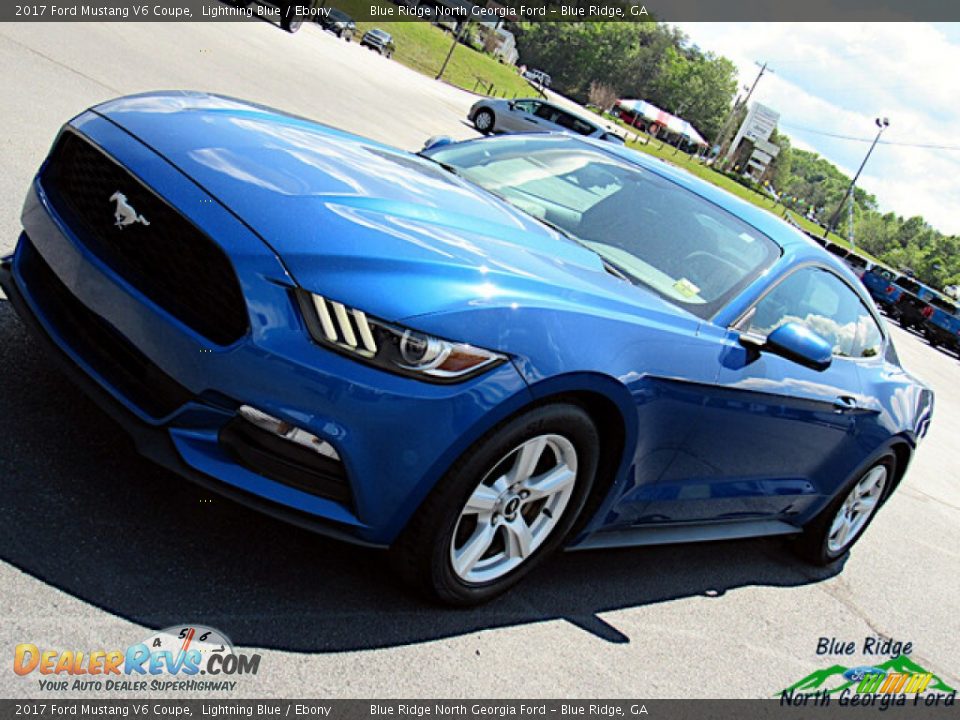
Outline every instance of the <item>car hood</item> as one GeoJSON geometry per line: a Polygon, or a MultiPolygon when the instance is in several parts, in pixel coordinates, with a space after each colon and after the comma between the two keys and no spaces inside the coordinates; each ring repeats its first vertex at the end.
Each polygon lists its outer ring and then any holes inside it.
{"type": "Polygon", "coordinates": [[[658,297],[609,275],[596,254],[561,236],[525,214],[427,160],[369,140],[267,108],[219,96],[182,92],[134,96],[111,101],[93,109],[149,145],[242,219],[277,254],[299,286],[390,320],[480,305],[602,307],[614,312],[635,312],[637,308],[674,314],[680,311],[658,297]]]}

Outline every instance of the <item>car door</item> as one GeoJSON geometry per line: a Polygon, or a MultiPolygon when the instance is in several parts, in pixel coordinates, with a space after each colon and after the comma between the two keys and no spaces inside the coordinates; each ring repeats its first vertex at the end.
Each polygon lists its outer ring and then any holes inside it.
{"type": "Polygon", "coordinates": [[[541,116],[549,112],[543,109],[544,103],[533,100],[517,100],[509,104],[506,111],[502,116],[497,118],[497,124],[500,129],[510,132],[518,132],[547,131],[551,128],[545,127],[545,119],[541,116]]]}
{"type": "Polygon", "coordinates": [[[647,521],[666,522],[784,519],[799,513],[823,495],[832,495],[839,485],[865,458],[858,439],[865,425],[876,422],[875,406],[864,394],[858,365],[881,352],[883,337],[876,320],[847,282],[825,267],[806,266],[793,271],[769,290],[732,328],[705,327],[704,334],[713,334],[718,344],[719,369],[714,383],[705,388],[701,418],[696,431],[657,483],[656,501],[644,510],[647,521]],[[786,322],[802,323],[834,347],[832,365],[820,372],[742,341],[741,335],[761,339],[786,322]]]}

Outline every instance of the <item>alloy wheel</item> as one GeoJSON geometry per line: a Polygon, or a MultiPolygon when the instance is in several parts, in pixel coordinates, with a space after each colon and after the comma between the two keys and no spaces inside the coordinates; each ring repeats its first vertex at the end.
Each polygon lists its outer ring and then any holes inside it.
{"type": "Polygon", "coordinates": [[[516,569],[542,545],[556,528],[574,491],[577,477],[577,453],[572,443],[561,434],[543,434],[527,440],[506,454],[486,475],[473,491],[461,511],[450,543],[450,560],[454,571],[461,580],[472,583],[484,583],[496,580],[516,569]]]}
{"type": "Polygon", "coordinates": [[[834,555],[839,555],[856,539],[878,507],[888,478],[887,466],[879,465],[870,470],[856,483],[839,509],[829,529],[827,540],[827,550],[834,555]]]}
{"type": "Polygon", "coordinates": [[[493,123],[493,117],[488,111],[482,111],[477,113],[474,121],[476,129],[481,132],[485,132],[489,130],[493,123]]]}

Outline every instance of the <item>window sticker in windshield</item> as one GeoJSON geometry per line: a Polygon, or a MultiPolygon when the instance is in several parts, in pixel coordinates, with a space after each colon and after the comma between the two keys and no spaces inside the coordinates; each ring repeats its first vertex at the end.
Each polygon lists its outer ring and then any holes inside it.
{"type": "Polygon", "coordinates": [[[685,298],[693,298],[698,296],[700,292],[700,288],[686,278],[681,278],[674,283],[673,288],[685,298]]]}

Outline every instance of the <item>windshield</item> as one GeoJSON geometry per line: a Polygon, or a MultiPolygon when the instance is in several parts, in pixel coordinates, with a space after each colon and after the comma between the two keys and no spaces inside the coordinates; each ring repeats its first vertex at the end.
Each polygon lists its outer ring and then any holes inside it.
{"type": "Polygon", "coordinates": [[[903,288],[909,292],[916,294],[920,291],[920,286],[917,282],[907,277],[900,277],[895,282],[895,284],[903,288]]]}
{"type": "Polygon", "coordinates": [[[462,177],[494,193],[533,216],[566,231],[633,280],[701,317],[708,317],[774,261],[780,249],[765,235],[699,196],[650,171],[583,143],[552,138],[511,136],[446,146],[425,153],[433,160],[454,168],[462,177]]]}
{"type": "Polygon", "coordinates": [[[930,304],[947,312],[952,315],[956,314],[958,309],[952,302],[939,296],[934,296],[929,300],[930,304]]]}

